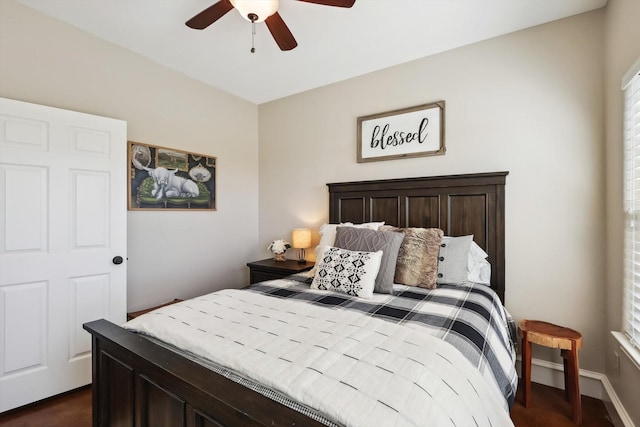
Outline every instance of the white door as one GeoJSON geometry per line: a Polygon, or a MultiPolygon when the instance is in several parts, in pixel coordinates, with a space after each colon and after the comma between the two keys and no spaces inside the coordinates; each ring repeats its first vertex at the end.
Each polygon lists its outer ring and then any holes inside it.
{"type": "Polygon", "coordinates": [[[119,256],[126,261],[126,122],[80,113],[0,98],[0,412],[91,383],[91,336],[82,329],[83,322],[103,318],[122,324],[126,317],[126,266],[112,261],[119,256]]]}

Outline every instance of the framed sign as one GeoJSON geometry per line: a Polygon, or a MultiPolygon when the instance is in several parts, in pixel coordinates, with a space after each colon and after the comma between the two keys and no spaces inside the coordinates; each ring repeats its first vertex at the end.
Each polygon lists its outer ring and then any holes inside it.
{"type": "Polygon", "coordinates": [[[128,210],[165,210],[169,209],[202,210],[216,210],[216,157],[203,155],[184,151],[129,141],[128,146],[128,159],[130,172],[128,190],[128,210]]]}
{"type": "Polygon", "coordinates": [[[358,163],[413,157],[441,155],[445,155],[444,128],[444,100],[438,102],[366,116],[358,117],[357,122],[357,139],[358,163]]]}

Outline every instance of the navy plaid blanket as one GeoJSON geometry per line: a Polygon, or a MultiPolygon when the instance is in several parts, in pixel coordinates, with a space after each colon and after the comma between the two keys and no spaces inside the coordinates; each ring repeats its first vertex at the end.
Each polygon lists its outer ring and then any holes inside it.
{"type": "Polygon", "coordinates": [[[487,286],[479,284],[457,285],[440,284],[435,290],[395,285],[393,294],[387,295],[375,294],[375,300],[366,300],[340,293],[311,290],[308,285],[313,280],[304,274],[297,274],[284,279],[253,284],[248,290],[280,298],[290,298],[337,309],[357,310],[388,321],[400,323],[411,323],[422,326],[430,334],[446,341],[455,347],[490,381],[495,383],[511,407],[514,402],[518,379],[515,367],[516,345],[515,322],[508,314],[495,292],[487,286]]]}

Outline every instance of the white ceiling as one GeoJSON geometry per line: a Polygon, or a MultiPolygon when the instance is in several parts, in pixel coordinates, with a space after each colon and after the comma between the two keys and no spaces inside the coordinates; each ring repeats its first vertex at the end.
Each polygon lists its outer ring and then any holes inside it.
{"type": "Polygon", "coordinates": [[[298,47],[288,52],[279,51],[264,23],[256,24],[255,53],[251,54],[251,24],[233,10],[205,30],[192,30],[183,23],[218,0],[18,0],[24,4],[206,83],[257,104],[269,101],[514,31],[603,7],[607,0],[357,0],[351,9],[322,6],[293,0],[280,0],[279,12],[298,42],[298,47]]]}

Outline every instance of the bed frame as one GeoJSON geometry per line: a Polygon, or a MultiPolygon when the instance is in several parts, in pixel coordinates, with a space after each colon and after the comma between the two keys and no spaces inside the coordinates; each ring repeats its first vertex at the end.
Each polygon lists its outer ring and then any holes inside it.
{"type": "MultiPolygon", "coordinates": [[[[148,340],[105,320],[85,323],[84,328],[92,335],[93,355],[93,426],[209,427],[234,426],[322,426],[319,422],[253,391],[148,340]]],[[[330,222],[355,222],[381,221],[401,227],[439,227],[452,236],[473,234],[476,242],[488,253],[492,268],[492,286],[504,302],[504,188],[507,172],[328,184],[330,196],[330,222]]]]}
{"type": "Polygon", "coordinates": [[[492,267],[491,285],[504,303],[505,281],[504,219],[504,189],[507,172],[490,173],[354,182],[328,184],[330,196],[330,223],[346,222],[359,223],[375,221],[384,221],[388,224],[400,227],[433,227],[442,229],[447,236],[474,235],[474,241],[489,254],[489,261],[492,267]]]}

